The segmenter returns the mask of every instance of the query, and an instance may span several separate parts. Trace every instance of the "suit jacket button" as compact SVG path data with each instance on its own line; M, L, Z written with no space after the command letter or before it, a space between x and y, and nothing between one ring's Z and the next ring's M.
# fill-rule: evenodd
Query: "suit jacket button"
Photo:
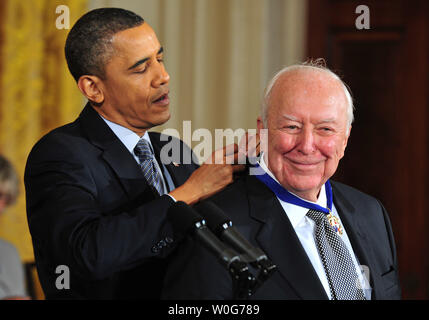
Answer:
M159 251L159 250L158 246L153 246L151 249L152 252L154 253L158 253Z

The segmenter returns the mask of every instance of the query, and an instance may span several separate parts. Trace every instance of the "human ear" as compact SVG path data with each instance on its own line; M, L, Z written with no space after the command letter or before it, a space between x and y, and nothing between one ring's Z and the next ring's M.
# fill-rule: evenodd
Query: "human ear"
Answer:
M257 131L260 136L261 131L260 133L260 131L263 129L265 129L265 127L262 120L261 116L258 116L257 121Z
M350 125L347 130L346 136L344 142L344 149L346 148L348 141L349 138L351 133L352 126Z
M105 98L104 96L103 89L101 81L97 76L84 75L79 78L77 85L78 83L78 85L79 90L83 93L82 94L88 98L88 100L94 103L99 105L103 103Z

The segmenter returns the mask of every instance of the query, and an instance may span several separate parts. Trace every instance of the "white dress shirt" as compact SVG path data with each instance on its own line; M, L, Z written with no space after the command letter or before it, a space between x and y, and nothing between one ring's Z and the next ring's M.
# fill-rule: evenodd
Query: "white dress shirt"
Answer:
M314 234L315 222L305 215L308 213L309 209L283 201L277 197L297 235L300 242L320 280L324 288L327 295L331 300L331 295L329 285L322 262L317 249ZM361 270L360 265L355 255L344 226L342 223L334 204L333 205L331 213L338 218L343 228L343 234L340 236L349 251L357 271L360 283L366 299L370 301L371 295L371 289L364 273L365 270ZM316 202L319 206L327 208L327 201L325 189L325 185L323 185L320 191L317 202ZM276 181L279 183L273 174L268 168L262 155L259 162L260 167ZM301 198L303 201L312 202Z
M124 145L127 149L132 155L138 164L140 164L140 160L134 152L134 149L141 137L131 130L120 125L112 122L106 119L100 115L100 116L106 123ZM162 171L160 165L157 161L156 157L153 158L154 162L155 168L161 177L162 186L163 190L163 194L168 194L168 190L174 190L175 188L173 181L170 175L166 169L163 164L161 164L165 170L164 169L165 174L163 174L163 169ZM146 131L142 138L146 140L149 144L153 154L154 152L148 132ZM176 201L171 195L169 195L172 199Z

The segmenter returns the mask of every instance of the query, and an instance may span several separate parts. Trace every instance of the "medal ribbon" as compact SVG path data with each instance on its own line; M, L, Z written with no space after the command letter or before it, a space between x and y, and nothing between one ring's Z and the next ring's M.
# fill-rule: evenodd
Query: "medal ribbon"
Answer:
M321 211L327 214L331 214L333 200L332 199L332 189L329 180L325 183L325 188L327 200L327 204L328 208L323 207L318 205L314 203L308 202L304 200L299 198L288 191L268 174L269 173L265 173L260 175L255 175L255 177L265 184L268 188L274 192L277 197L283 201L299 206L310 209ZM262 169L257 163L255 167Z

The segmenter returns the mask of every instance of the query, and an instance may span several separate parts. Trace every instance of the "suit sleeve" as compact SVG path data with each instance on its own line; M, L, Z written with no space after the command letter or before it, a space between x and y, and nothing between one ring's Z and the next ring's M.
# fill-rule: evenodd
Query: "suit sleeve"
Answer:
M162 299L171 300L228 300L234 299L232 277L226 269L209 250L204 247L197 241L188 236L177 248L174 253L168 258L169 263L164 281L164 285L162 295Z
M401 299L401 289L398 272L398 262L395 242L394 238L393 231L389 217L387 212L381 202L377 200L382 210L385 225L388 239L390 246L390 253L392 260L392 269L382 275L383 281L387 289L386 292L386 298L394 300Z
M70 271L85 279L94 280L103 279L116 272L132 268L148 259L160 255L151 249L156 242L172 234L166 220L166 213L173 201L167 194L146 203L140 198L115 212L107 214L98 201L100 195L92 172L85 163L84 156L71 141L52 136L38 143L32 151L28 160L25 175L25 181L27 201L28 221L34 245L38 248L42 259L49 262L51 268L63 264L69 266Z

